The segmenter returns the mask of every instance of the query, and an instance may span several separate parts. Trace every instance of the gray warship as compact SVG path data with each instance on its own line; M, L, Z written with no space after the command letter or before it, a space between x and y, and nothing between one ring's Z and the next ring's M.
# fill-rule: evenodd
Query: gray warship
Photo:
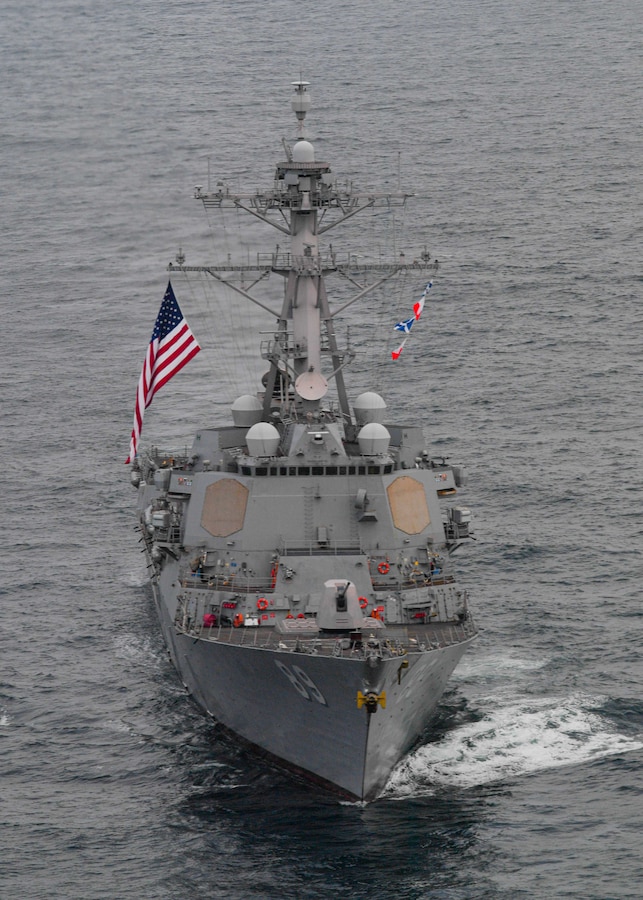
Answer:
M131 479L138 492L137 511L161 627L172 660L188 692L215 721L271 760L351 800L372 801L382 793L393 770L426 731L448 679L476 634L466 590L458 584L450 560L455 549L472 536L470 510L453 499L467 480L463 469L427 451L421 421L405 425L389 421L385 399L373 390L350 399L343 376L355 355L350 345L339 347L335 324L342 311L409 267L421 286L438 267L426 252L409 264L400 257L361 269L355 263L342 265L333 249L322 246L324 234L361 212L405 202L412 194L360 192L337 186L328 163L318 161L303 122L311 104L307 81L293 82L297 137L291 144L283 141L285 159L277 164L273 185L265 192L236 192L219 182L216 190L195 188L195 196L209 210L235 208L276 227L290 244L254 265L221 264L189 268L180 254L170 272L203 271L275 316L274 331L259 343L268 370L257 392L232 399L230 425L199 428L191 449L178 452L149 447L132 458ZM284 279L283 307L274 311L257 294L256 285L269 274ZM344 275L353 287L350 299L332 307L325 286L329 275ZM236 282L240 271L256 271L255 291Z

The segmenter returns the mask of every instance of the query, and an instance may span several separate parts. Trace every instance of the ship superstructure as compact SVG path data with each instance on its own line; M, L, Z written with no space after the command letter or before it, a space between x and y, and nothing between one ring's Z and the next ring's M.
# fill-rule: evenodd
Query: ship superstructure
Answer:
M229 426L199 428L189 453L162 452L153 448L135 459L131 476L139 492L138 508L163 632L176 668L195 700L223 725L277 761L349 797L371 801L382 791L393 768L424 731L452 672L476 633L464 590L456 580L450 561L452 551L470 536L470 510L454 501L455 492L465 481L463 469L431 457L425 445L421 420L407 425L390 422L385 400L372 390L350 399L343 377L354 356L350 346L339 348L334 323L344 309L408 266L400 260L369 267L368 284L353 264L350 276L356 292L347 302L332 308L326 290L326 277L343 272L335 252L323 244L325 234L356 214L380 204L404 204L405 193L361 194L337 187L328 164L317 161L303 124L311 102L307 82L296 82L293 106L299 125L299 137L277 168L272 189L253 193L196 189L196 197L209 209L236 207L279 229L288 251L276 250L256 273L280 275L284 281L283 308L274 312L260 295L233 282L233 264L187 267L180 258L172 270L206 272L275 316L274 332L260 342L268 371L257 391L234 399ZM427 254L410 264L420 279L436 267Z

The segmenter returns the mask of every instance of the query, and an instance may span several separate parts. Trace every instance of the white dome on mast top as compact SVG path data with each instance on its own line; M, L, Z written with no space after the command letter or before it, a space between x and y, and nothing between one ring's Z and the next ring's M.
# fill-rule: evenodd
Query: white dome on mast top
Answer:
M293 148L292 157L294 162L312 163L315 161L314 148L310 141L299 139Z

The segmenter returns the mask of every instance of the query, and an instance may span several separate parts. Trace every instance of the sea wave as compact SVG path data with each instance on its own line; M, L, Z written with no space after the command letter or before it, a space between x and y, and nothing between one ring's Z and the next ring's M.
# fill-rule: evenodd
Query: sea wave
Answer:
M427 744L418 749L397 767L387 785L385 796L391 799L430 794L446 786L469 788L493 782L513 780L545 769L583 764L607 756L643 749L643 742L615 731L608 720L595 711L603 699L582 694L573 694L567 697L525 697L513 703L503 704L501 698L496 698L498 705L494 705L492 697L487 699L488 706L481 719L455 728L437 742Z

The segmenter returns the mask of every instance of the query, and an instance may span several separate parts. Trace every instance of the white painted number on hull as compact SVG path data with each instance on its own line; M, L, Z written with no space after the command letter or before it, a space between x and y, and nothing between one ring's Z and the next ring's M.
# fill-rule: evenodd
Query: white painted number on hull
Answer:
M327 705L326 701L324 697L312 680L300 667L295 665L289 667L279 660L274 660L277 666L290 682L298 693L306 700L314 700L323 705Z

